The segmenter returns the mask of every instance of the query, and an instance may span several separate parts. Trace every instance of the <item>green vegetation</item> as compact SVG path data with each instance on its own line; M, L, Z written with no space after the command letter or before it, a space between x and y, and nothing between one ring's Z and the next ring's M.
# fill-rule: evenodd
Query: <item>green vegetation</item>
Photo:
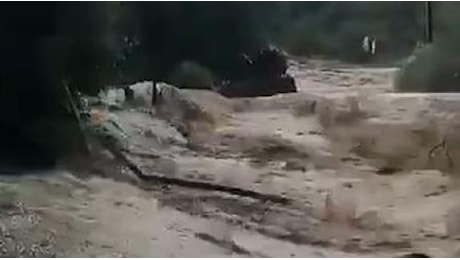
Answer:
M288 3L290 11L283 30L278 37L280 43L290 52L297 55L320 55L324 57L352 61L364 62L368 60L360 48L363 37L367 35L377 37L377 60L390 60L400 58L410 53L417 41L423 39L423 2L297 2Z
M171 76L169 80L175 86L182 88L207 89L212 89L214 84L213 85L213 80L211 72L197 63L192 61L185 61L178 66L172 71Z
M417 42L423 38L423 2L270 2L261 3L249 2L225 2L221 3L187 2L174 3L160 2L127 2L123 3L81 3L61 4L59 13L60 28L57 34L61 36L66 44L61 56L65 66L57 66L65 69L64 73L76 88L89 93L105 84L129 83L141 80L167 80L172 77L171 73L184 61L193 61L210 70L214 80L234 77L238 63L237 56L242 52L253 53L260 47L269 43L274 43L293 55L308 56L319 56L356 62L389 61L402 58L410 54ZM361 49L362 38L367 35L376 37L378 46L377 56L371 59Z
M435 3L434 16L435 25L434 32L434 43L415 50L413 54L402 68L396 80L396 88L401 91L410 92L458 92L460 89L460 61L456 55L460 55L460 34L457 27L460 25L460 20L458 20L457 15L460 10L460 4L453 2L439 2Z

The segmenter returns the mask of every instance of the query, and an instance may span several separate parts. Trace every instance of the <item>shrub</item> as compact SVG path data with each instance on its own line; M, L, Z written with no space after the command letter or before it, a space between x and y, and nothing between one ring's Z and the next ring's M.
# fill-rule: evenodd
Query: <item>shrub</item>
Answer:
M436 10L434 19L435 23L435 37L433 45L427 45L421 48L416 49L413 54L403 65L397 76L395 83L396 89L400 91L413 92L456 92L460 91L460 61L458 57L460 54L460 34L457 28L459 24L458 19L456 19L460 6L458 3L446 3L438 3Z
M417 50L414 53L406 62L402 67L396 78L395 85L396 89L403 92L458 92L460 89L460 61L457 57L460 51L449 48L443 44L437 45L428 45Z
M195 62L191 61L185 61L180 64L173 72L170 78L170 82L174 85L181 88L202 89L212 89L213 85L213 79L210 71L199 64Z

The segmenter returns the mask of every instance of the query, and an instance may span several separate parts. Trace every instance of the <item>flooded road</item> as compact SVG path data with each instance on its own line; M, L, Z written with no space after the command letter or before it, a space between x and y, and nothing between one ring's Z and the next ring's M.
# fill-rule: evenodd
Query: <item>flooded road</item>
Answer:
M23 223L8 231L13 237L5 250L7 254L26 238L30 238L23 247L38 248L37 254L76 257L241 257L391 257L416 252L440 257L454 255L456 250L456 222L447 220L455 216L456 200L460 192L455 180L444 172L442 160L431 167L419 163L436 138L420 138L420 129L432 135L423 124L418 124L419 111L431 105L419 96L391 97L394 68L361 68L312 61L308 63L292 62L289 72L295 77L300 92L261 98L228 100L206 91L181 90L170 96L156 116L151 116L140 109L128 109L112 112L111 116L123 132L123 153L146 178L140 181L125 165L97 163L98 174L81 175L61 172L47 176L32 176L2 181L0 188L10 199L3 202L13 213L1 216L0 225L4 226L12 220L35 216L36 221ZM195 115L190 118L187 111L192 103ZM413 125L418 126L417 136L413 136ZM166 118L160 112L168 112Z

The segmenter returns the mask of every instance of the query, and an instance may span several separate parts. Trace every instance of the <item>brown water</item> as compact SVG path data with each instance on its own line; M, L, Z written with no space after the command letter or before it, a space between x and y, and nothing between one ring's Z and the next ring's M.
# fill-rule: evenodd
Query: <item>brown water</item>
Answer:
M11 230L17 244L30 237L27 246L37 245L43 250L48 248L58 256L105 257L115 256L138 257L231 257L235 256L276 257L353 257L398 256L408 252L421 252L434 256L452 256L456 250L456 234L455 212L459 190L455 180L440 171L409 163L413 151L420 151L423 145L414 146L408 137L419 111L426 102L417 98L402 99L399 95L391 97L392 81L395 72L394 68L356 68L312 61L307 64L293 64L289 72L295 76L301 92L263 98L235 100L224 103L212 93L188 91L188 95L205 110L212 114L218 106L218 118L223 118L212 131L199 133L188 141L164 121L136 111L122 111L114 114L127 135L126 144L132 153L131 158L146 172L192 181L228 186L272 196L288 198L291 202L277 202L222 192L159 184L141 184L144 188L111 178L93 177L81 180L68 173L37 177L27 177L1 182L0 190L12 198L8 200L22 202L20 209L0 218L1 224L31 213L40 220L30 224L28 220ZM352 149L364 135L375 145L360 153ZM383 175L378 170L389 162L401 167L399 172ZM366 116L346 110L353 102L348 96L358 96L359 110L365 111ZM309 111L311 100L321 100L316 113ZM113 167L113 176L127 170ZM332 104L332 112L325 112L324 104ZM338 121L336 115L341 113L343 118ZM330 119L327 113L332 113L334 119Z

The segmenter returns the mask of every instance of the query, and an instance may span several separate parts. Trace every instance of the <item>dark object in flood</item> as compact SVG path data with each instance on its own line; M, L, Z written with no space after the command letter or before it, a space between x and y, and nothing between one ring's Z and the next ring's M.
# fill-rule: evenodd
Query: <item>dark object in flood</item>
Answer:
M124 86L123 88L125 95L125 100L128 101L133 101L134 99L134 91L128 86Z
M246 97L271 96L280 93L284 93L297 92L294 79L287 75L273 78L265 77L267 78L257 78L240 81L232 82L222 86L218 91L222 95L229 98Z
M429 258L431 257L423 253L410 253L405 255L404 255L400 258Z
M392 167L384 166L386 167L381 168L378 170L377 170L376 174L381 175L391 175L401 171L401 169Z
M266 48L261 50L255 58L252 65L253 69L253 73L258 76L262 76L263 77L271 75L285 75L288 68L287 61L287 57L279 50L275 48Z
M253 60L246 55L243 56L245 60L242 74L243 78L234 79L221 85L217 91L222 95L228 97L246 97L269 96L281 93L297 92L297 90L294 79L290 76L286 74L288 68L286 56L282 54L280 50L273 48L265 48L260 51Z

